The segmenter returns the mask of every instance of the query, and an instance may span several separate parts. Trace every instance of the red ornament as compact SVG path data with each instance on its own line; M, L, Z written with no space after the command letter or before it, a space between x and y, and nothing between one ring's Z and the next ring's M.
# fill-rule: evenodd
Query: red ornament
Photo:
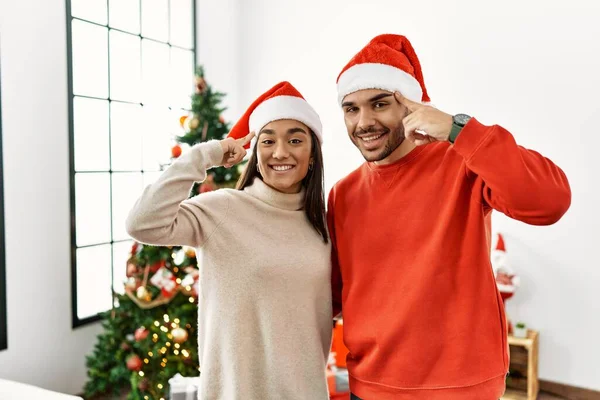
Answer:
M131 277L137 273L137 265L134 265L136 264L130 262L130 263L127 264L126 272L126 276L129 277Z
M153 273L157 272L160 268L165 266L166 264L165 260L161 260L150 266L150 272Z
M177 158L182 154L182 150L180 146L178 145L176 145L172 147L171 152L173 158Z
M136 371L140 371L142 367L142 361L138 355L134 354L130 356L129 356L126 361L126 365L129 370Z
M185 116L181 116L179 120L180 124L180 125L183 129L185 121L188 117L187 115L183 115Z
M150 384L148 379L145 378L138 382L138 389L143 392L147 391L150 388Z
M144 327L139 327L141 328L137 328L134 334L134 337L137 342L139 342L145 339L149 334L149 330L148 330Z

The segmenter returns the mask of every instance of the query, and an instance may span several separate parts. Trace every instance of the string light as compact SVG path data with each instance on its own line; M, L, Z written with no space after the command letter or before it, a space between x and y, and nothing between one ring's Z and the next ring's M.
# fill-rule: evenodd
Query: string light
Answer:
M148 364L149 362L149 361L146 357L144 360L144 363Z
M177 278L176 281L177 284L181 284L181 282L182 282L180 278Z
M175 345L174 345L176 349L179 349L180 348L180 344L179 343L175 343Z
M168 332L168 329L166 327L162 326L160 327L161 331L166 332L164 333Z
M157 327L161 325L160 324L158 321L154 321L154 325Z
M171 326L173 329L177 327L177 325L174 321L172 324L171 322Z
M177 325L178 324L180 323L180 320L177 318L175 318L174 321Z
M191 291L192 287L191 289L191 286L187 285L189 286L186 286L186 291L189 291L187 292Z
M183 351L182 349L182 353L184 357L189 357L189 353L188 351L184 349Z
M163 317L165 322L169 322L169 316L166 314L165 313Z
M171 343L170 342L166 342L166 346L169 347L171 346Z
M148 352L148 355L151 357L153 357L153 352L149 351L151 352Z
M179 270L179 268L178 267L174 267L173 270L176 274Z
M163 387L163 385L159 383L158 386L157 384L158 389L162 389Z
M139 371L139 374L142 378L144 376L144 372L143 371Z
M179 351L178 350L174 350L173 354L174 352L174 355L179 355Z
M192 303L194 302L194 298L193 297L189 297L189 302Z

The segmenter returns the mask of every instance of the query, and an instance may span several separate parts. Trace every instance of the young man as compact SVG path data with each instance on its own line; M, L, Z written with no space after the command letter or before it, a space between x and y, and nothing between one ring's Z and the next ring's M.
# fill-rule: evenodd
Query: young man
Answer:
M335 185L329 196L328 220L333 246L332 287L336 312L343 309L345 343L349 350L347 362L353 399L374 400L484 400L500 398L504 391L508 362L507 332L504 311L491 268L485 220L493 209L531 225L548 225L557 222L570 206L571 193L566 176L556 165L536 152L518 146L512 134L498 125L486 126L465 114L451 115L430 106L419 61L408 39L398 35L382 35L376 37L349 61L338 78L338 94L349 136L367 161Z

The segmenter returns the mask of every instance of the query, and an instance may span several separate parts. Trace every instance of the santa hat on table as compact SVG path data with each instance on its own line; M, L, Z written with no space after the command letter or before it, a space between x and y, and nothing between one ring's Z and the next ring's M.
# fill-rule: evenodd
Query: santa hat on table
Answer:
M374 37L362 50L357 53L343 69L337 78L338 101L341 105L346 95L365 89L378 89L392 92L397 91L410 100L420 103L429 103L430 99L425 86L419 60L409 40L404 36L392 34L385 34Z
M273 121L288 119L296 120L303 123L313 131L322 145L323 140L322 135L322 125L319 117L315 110L308 103L301 94L291 83L285 81L279 83L257 98L250 106L230 131L228 137L236 139L243 138L251 132L255 132L257 136L261 129L268 124ZM249 148L250 144L244 147ZM253 145L256 139L253 139Z

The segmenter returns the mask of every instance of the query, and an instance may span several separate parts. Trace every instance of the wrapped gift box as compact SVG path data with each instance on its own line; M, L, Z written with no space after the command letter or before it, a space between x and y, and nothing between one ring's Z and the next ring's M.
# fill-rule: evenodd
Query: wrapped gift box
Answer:
M198 400L198 392L200 385L200 377L184 377L179 374L177 374L169 380L169 386L170 400Z

